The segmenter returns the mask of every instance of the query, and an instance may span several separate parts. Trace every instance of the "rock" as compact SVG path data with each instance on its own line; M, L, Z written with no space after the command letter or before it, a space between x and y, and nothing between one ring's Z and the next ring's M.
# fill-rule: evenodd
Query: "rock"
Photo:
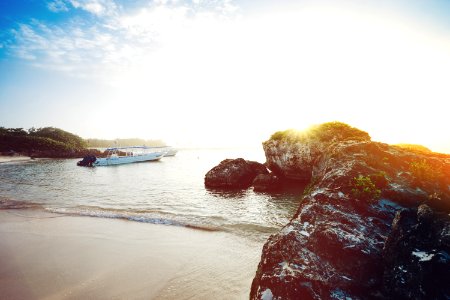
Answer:
M310 181L313 169L317 162L317 160L330 144L336 141L370 141L370 136L365 132L342 123L338 122L325 123L311 128L309 134L303 133L299 133L293 130L289 130L275 133L270 140L263 143L263 147L266 155L266 163L269 169L279 176L293 180L299 180Z
M272 191L279 190L281 187L281 182L279 178L276 175L272 174L261 174L257 175L252 184L254 191L261 192Z
M425 205L420 205L418 208L417 214L417 218L418 222L423 223L421 224L426 224L430 222L434 219L435 215L433 211L429 206L424 204Z
M304 202L300 209L300 214L281 230L281 232L270 237L263 249L261 260L252 287L252 299L261 299L261 292L269 288L276 299L330 299L332 295L342 294L351 297L360 297L364 295L375 295L380 284L382 271L380 263L385 231L389 225L385 213L372 214L368 211L364 213L356 213L354 205L347 208L339 204L338 196L331 198L324 192ZM348 200L341 199L346 205Z
M221 163L210 170L205 176L205 186L208 188L248 188L258 174L268 174L266 167L262 164L252 161L247 161L241 158L236 159L224 159Z
M325 134L315 132L310 136L303 134L297 139L291 135L279 135L263 144L269 169L282 178L309 179L310 184L296 213L288 224L276 234L272 235L264 245L259 265L252 283L250 299L261 299L270 292L273 299L390 299L383 285L397 284L383 278L395 264L384 263L385 242L395 224L396 212L404 208L415 208L426 199L428 204L439 198L439 209L450 211L450 156L436 153L413 152L385 144L371 141L363 132L337 124L337 128L344 128L347 133L343 135L336 133L327 125ZM424 223L435 218L428 208L423 207L411 218L416 222ZM429 235L441 236L441 241L449 241L447 231L431 225ZM439 250L440 261L445 261L447 251ZM398 221L407 227L410 217ZM431 209L437 209L430 204Z
M448 299L450 291L450 216L433 212L429 206L421 205L418 210L410 209L405 209L397 213L392 226L392 230L384 246L384 270L383 279L385 295L391 299Z
M266 163L269 169L279 176L283 178L294 180L309 181L311 178L312 170L315 162L314 160L321 153L320 145L316 143L305 144L299 143L292 144L278 141L271 141L263 144L266 157Z

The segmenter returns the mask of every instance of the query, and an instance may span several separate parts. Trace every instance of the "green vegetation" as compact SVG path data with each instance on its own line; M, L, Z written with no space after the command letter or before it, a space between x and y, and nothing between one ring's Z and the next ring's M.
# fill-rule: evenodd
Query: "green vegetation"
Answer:
M165 145L161 140L127 139L108 140L94 139L85 140L78 136L69 132L54 127L32 128L26 130L22 128L10 128L0 127L0 152L6 154L19 153L31 156L40 157L80 157L89 154L101 155L101 152L93 149L90 150L86 147L95 148L105 148L113 146L131 146L136 145L159 146Z
M428 153L432 152L430 149L424 146L416 144L397 144L393 146L395 146L404 149L409 150L415 152L423 152Z
M299 141L303 142L308 140L331 141L344 141L348 140L363 141L370 141L370 137L368 133L360 130L356 128L350 126L344 123L335 121L336 122L330 122L310 127L307 131L301 131L290 129L284 131L280 131L275 133L271 136L271 140L282 140L294 142Z
M386 178L386 174L384 171L380 171L380 172L373 174L369 175L369 177L371 181L377 187L375 188L382 189L388 186L388 181Z
M436 208L445 210L450 212L449 191L450 182L448 172L442 164L440 164L433 160L420 159L422 160L411 161L409 165L409 170L413 178L412 184L424 191L428 194L428 204Z
M306 131L301 131L293 129L287 129L289 130L275 132L275 133L271 135L271 140L281 140L293 142L298 141L305 141L309 139L308 135Z
M443 175L441 167L434 167L424 159L420 160L411 162L409 166L409 170L413 176L416 182L416 184L422 182L428 182L433 183L431 182L439 181L442 177Z
M82 138L78 136L60 129L52 127L38 128L32 128L27 131L22 128L10 128L0 127L0 151L3 152L11 151L20 152L48 151L58 151L62 152L75 151L80 151L85 149L86 144Z
M358 199L363 200L374 200L379 198L381 194L381 190L378 188L372 180L370 176L365 176L359 175L358 177L354 177L351 182L352 189L351 191L353 196Z
M87 147L92 148L106 148L114 146L125 146L123 147L130 146L140 145L153 146L165 146L165 143L161 140L147 140L135 138L132 138L128 139L117 139L113 140L95 139L87 139L86 141Z
M86 146L86 142L80 137L76 135L60 129L52 127L46 127L37 129L32 128L28 131L30 136L46 138L59 142L63 143L67 146L73 149L84 149Z

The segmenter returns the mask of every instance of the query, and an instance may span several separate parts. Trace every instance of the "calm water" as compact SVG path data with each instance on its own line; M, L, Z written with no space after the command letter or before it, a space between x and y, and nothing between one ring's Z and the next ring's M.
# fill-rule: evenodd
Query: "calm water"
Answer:
M204 186L204 174L223 159L241 157L261 162L265 161L263 150L256 149L190 149L179 151L175 157L167 157L157 162L138 163L116 166L90 168L76 167L76 160L40 160L23 163L10 163L0 164L0 200L11 200L37 204L50 212L98 217L126 219L133 221L178 226L196 227L201 229L225 231L259 240L264 239L281 227L286 224L297 208L303 187L291 187L276 194L256 193L251 189L232 192L228 191L206 190Z

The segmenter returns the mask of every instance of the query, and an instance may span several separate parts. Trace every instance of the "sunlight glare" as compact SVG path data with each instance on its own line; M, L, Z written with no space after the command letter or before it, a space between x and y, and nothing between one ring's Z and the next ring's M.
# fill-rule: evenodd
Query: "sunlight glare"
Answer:
M172 140L188 140L201 143L206 138L213 143L260 142L275 131L291 128L302 128L309 125L334 120L339 120L368 131L375 139L392 143L401 142L430 143L430 130L443 125L446 117L441 107L449 95L446 85L449 78L450 63L448 42L437 37L424 35L417 28L385 17L364 13L317 7L298 11L254 16L253 18L215 19L208 15L188 17L183 10L156 9L152 11L144 10L137 15L123 20L134 31L144 30L152 25L163 39L158 40L157 47L116 74L111 82L118 91L116 102L131 102L135 106L125 113L128 123L142 126L145 137L158 133L163 138L168 134ZM147 20L156 20L160 27L155 27ZM180 129L190 127L187 133ZM160 124L165 124L162 130Z

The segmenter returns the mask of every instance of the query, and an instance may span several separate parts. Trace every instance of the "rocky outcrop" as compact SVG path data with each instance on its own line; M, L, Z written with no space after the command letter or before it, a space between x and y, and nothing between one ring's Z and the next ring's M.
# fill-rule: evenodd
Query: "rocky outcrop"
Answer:
M281 177L293 180L310 181L311 179L312 171L317 159L323 151L320 143L313 142L305 144L301 143L288 143L280 141L273 141L262 144L266 155L266 161L268 168Z
M241 158L236 159L226 159L206 173L204 183L207 188L248 188L258 174L268 174L267 168L264 165L254 161L248 161Z
M257 175L252 184L254 191L259 192L266 192L275 191L281 189L282 185L280 179L275 175L271 173L272 174L261 174Z
M283 132L278 132L273 135L270 140L263 143L263 147L266 155L266 163L269 169L281 177L293 180L297 180L310 181L313 174L313 170L317 165L322 153L326 152L329 145L337 142L341 142L346 140L359 141L370 141L370 137L367 133L339 122L332 122L316 126L311 128L308 133L299 132L294 130L287 130Z
M384 292L393 299L448 299L450 295L450 220L449 214L436 213L428 205L422 205L417 209L403 209L396 214L390 234L384 246L384 260L385 264L383 280Z
M272 235L263 247L262 256L251 288L250 299L388 299L392 296L385 287L392 282L389 270L394 265L384 262L387 251L385 247L386 241L392 230L392 223L398 210L406 208L417 208L420 203L426 202L433 210L450 211L450 155L412 151L371 141L367 133L341 123L325 123L308 133L296 135L292 132L277 133L268 141L264 143L268 167L276 174L284 178L310 180L310 184L305 192L297 212L292 219L279 233ZM447 263L444 268L450 268Z

